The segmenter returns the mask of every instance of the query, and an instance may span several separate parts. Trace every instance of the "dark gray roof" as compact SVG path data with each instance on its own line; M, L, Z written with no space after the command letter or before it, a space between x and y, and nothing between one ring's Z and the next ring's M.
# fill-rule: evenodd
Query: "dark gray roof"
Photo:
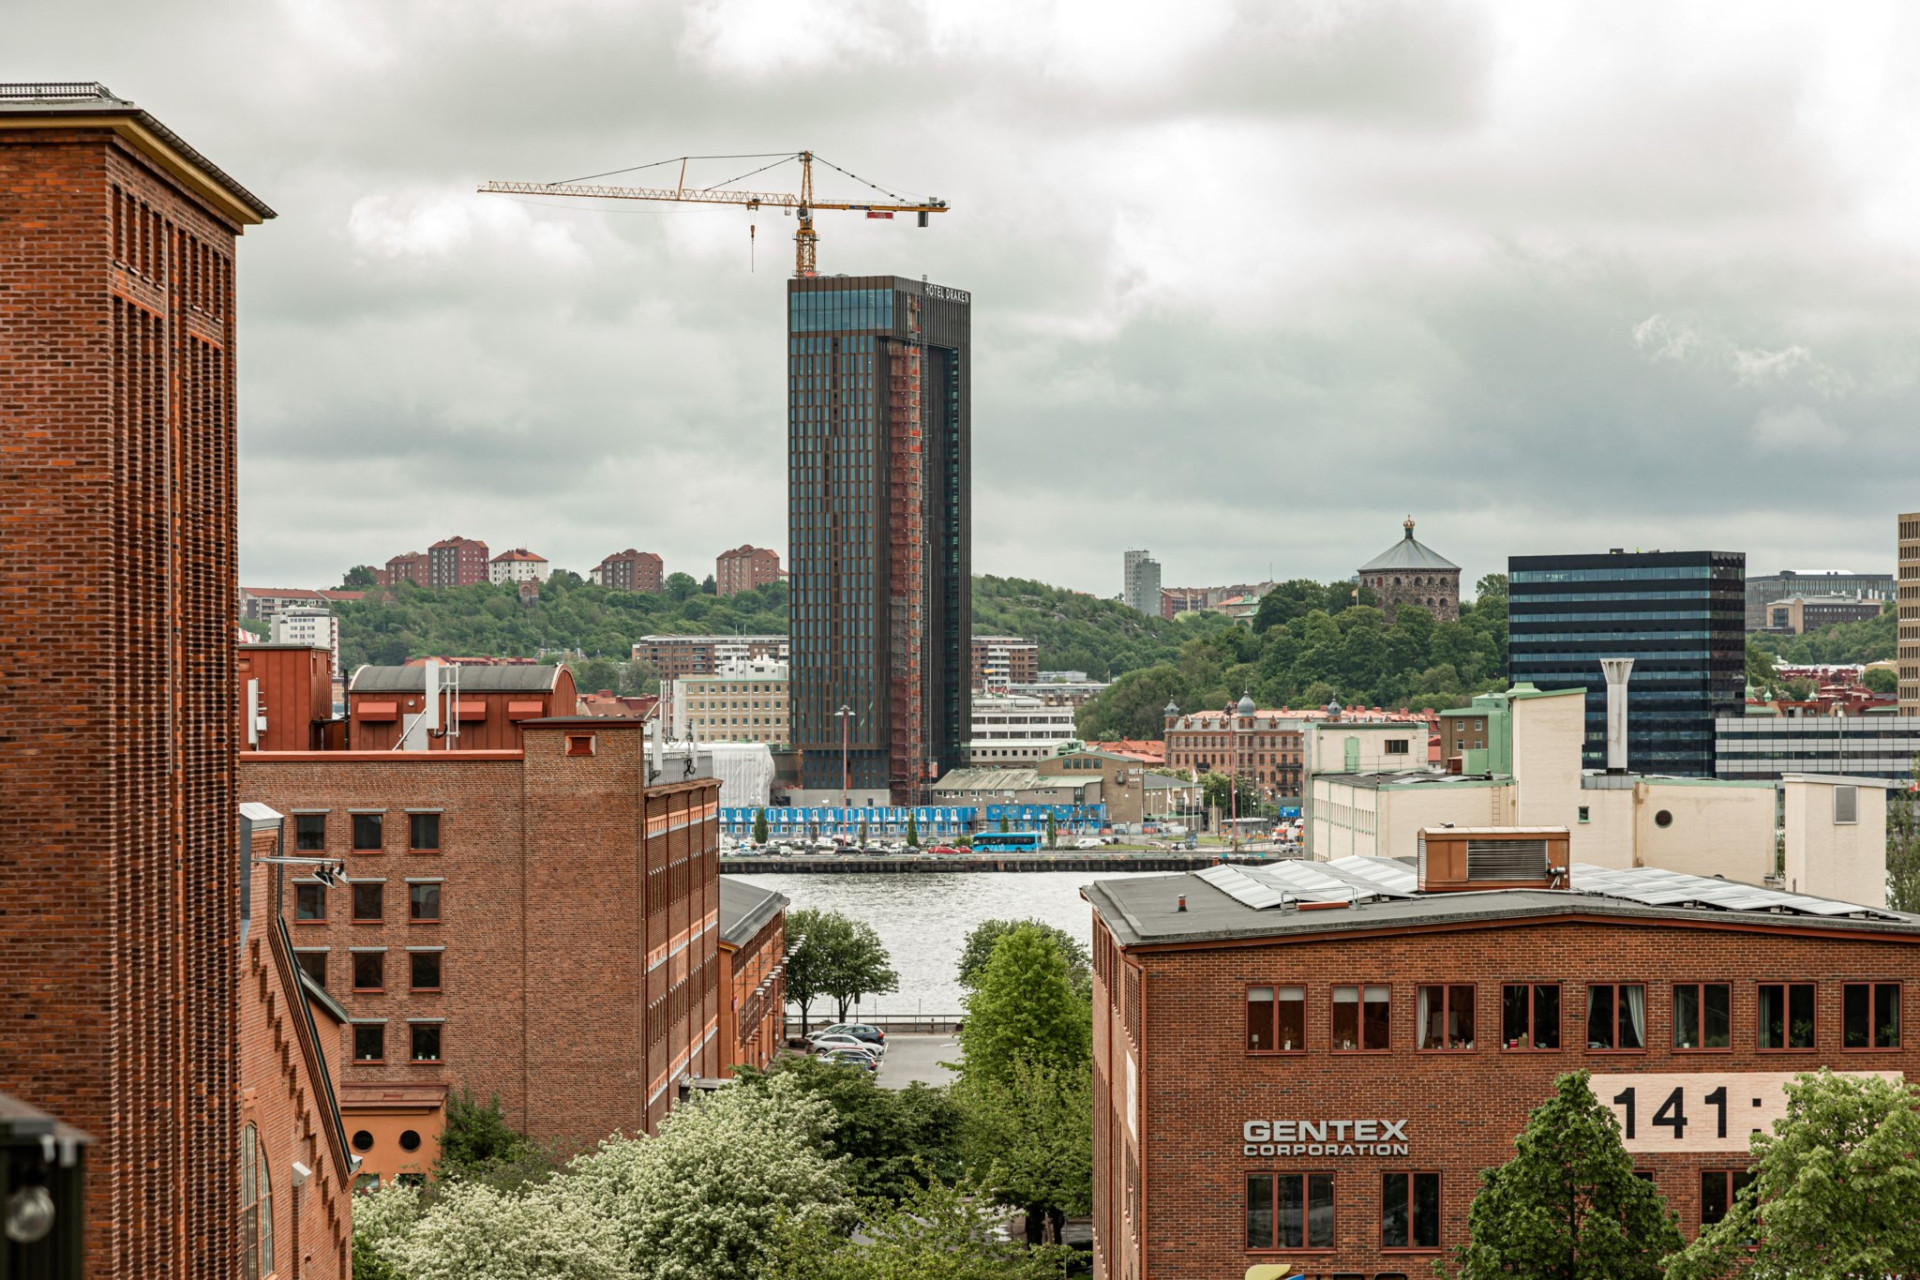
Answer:
M49 115L67 116L83 114L132 118L263 220L276 217L276 212L146 111L97 82L0 82L0 114L16 116Z
M1409 518L1404 527L1405 532L1403 539L1375 558L1359 568L1360 573L1407 571L1458 571L1459 567L1415 539L1413 535L1413 522Z
M1710 878L1644 868L1621 871L1574 864L1571 890L1499 890L1421 894L1413 890L1414 871L1407 859L1345 858L1329 862L1277 862L1251 867L1217 866L1198 873L1096 881L1082 893L1123 946L1262 939L1474 923L1496 925L1546 917L1576 916L1626 920L1677 920L1724 928L1731 920L1754 927L1841 929L1882 933L1920 943L1920 916L1845 904ZM1347 902L1348 906L1299 911L1302 902Z
M790 900L782 894L742 882L732 876L721 876L720 881L719 923L721 941L738 946L750 941L773 917L789 905Z
M456 678L461 693L512 692L548 692L554 688L560 667L546 664L474 667L442 667L442 687ZM360 667L351 679L350 693L420 693L424 691L424 668L420 666L369 666Z

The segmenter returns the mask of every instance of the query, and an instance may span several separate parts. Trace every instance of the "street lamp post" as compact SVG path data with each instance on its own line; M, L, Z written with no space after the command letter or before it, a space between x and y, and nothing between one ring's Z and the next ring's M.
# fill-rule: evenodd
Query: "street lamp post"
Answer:
M843 703L834 714L840 725L842 764L842 808L850 808L850 793L848 767L848 744L849 722L854 713Z

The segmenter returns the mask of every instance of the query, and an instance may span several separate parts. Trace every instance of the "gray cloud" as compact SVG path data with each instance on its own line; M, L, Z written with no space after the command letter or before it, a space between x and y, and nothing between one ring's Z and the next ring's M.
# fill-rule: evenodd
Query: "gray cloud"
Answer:
M896 189L953 201L934 229L822 217L822 269L928 275L975 295L976 566L1112 594L1124 546L1152 546L1170 584L1344 573L1391 542L1410 510L1424 538L1477 575L1515 553L1625 545L1746 549L1754 567L1888 564L1894 511L1920 506L1913 440L1920 190L1909 164L1916 20L1900 5L1825 17L1785 3L1716 8L1633 3L1600 11L1485 3L1192 0L1179 6L989 0L961 6L853 0L233 3L43 5L10 17L0 76L100 78L155 112L282 211L242 246L243 577L303 585L458 531L584 569L610 549L640 545L697 574L742 540L785 547L783 297L792 221L736 210L524 201L474 195L484 177L565 178L678 154L810 148Z

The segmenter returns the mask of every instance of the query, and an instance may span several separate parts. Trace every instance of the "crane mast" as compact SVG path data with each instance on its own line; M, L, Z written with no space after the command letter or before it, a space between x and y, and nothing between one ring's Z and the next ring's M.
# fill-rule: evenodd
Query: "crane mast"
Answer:
M803 151L789 157L800 161L801 178L799 193L738 190L727 185L689 188L685 184L686 161L698 157L680 157L680 181L674 188L643 187L572 182L487 181L478 187L480 193L617 199L733 205L755 211L764 206L795 210L798 222L795 238L795 278L807 278L817 275L817 235L813 221L816 210L863 211L870 217L890 218L896 213L914 213L920 226L927 227L929 215L948 211L945 200L909 201L896 196L886 202L815 201L813 194L813 152Z

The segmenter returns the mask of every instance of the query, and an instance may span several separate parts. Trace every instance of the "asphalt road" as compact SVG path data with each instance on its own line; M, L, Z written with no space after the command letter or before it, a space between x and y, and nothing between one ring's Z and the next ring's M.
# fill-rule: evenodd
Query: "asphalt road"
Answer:
M932 1085L946 1084L954 1078L956 1073L938 1064L959 1060L960 1049L957 1039L949 1034L910 1034L894 1032L887 1035L887 1051L877 1074L877 1083L885 1088L903 1089L916 1080Z

